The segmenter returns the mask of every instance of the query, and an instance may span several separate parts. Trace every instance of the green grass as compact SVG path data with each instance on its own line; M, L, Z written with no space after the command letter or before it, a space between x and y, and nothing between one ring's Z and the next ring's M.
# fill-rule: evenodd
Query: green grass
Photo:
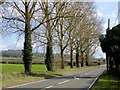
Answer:
M67 74L69 74L82 71L84 70L91 69L99 66L82 67L81 69L81 67L79 68L74 67L73 69L70 69L70 66L66 65L64 70L57 68L54 70L56 71L47 71L46 66L43 64L33 64L32 67L32 73L33 74L29 75L24 74L24 66L23 64L0 64L1 65L2 65L2 84L3 86L1 87L5 87L12 86L25 83L38 80L45 79L52 77L59 76ZM61 67L57 65L56 67L57 67Z
M111 88L112 89L116 88L116 90L120 89L120 75L117 73L108 74L106 70L105 70L101 77L99 79L95 86L94 85L93 90L98 90L103 88L110 89Z
M20 72L18 73L24 72L24 65L22 64L2 64L2 73L17 73ZM34 65L33 63L32 68L32 72L38 72L45 71L46 70L46 66L44 64Z
M24 65L22 64L3 64L1 65L2 67L2 83L3 87L9 86L13 85L27 82L36 80L37 79L44 79L44 77L47 77L53 75L51 74L46 74L48 73L44 74L46 70L46 66L43 64L41 64L37 65L39 64L33 65L32 66L32 72L33 74L32 75L28 75L24 74Z

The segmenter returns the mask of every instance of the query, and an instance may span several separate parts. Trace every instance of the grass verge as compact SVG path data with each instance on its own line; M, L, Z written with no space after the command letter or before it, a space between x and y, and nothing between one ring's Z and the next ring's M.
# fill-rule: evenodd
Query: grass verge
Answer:
M114 89L112 90L116 89L114 90L120 90L120 74L118 73L116 73L108 74L107 71L106 69L99 79L95 85L92 89L92 90L96 90L107 89L111 89L109 90Z
M32 73L33 74L29 75L24 74L24 65L22 64L2 64L2 86L3 88L16 85L22 84L30 82L35 81L46 79L58 76L60 76L68 74L73 74L77 72L83 71L89 69L95 68L99 66L95 66L83 67L77 68L75 67L71 69L70 68L69 66L65 66L67 67L63 70L61 69L57 69L54 71L48 71L46 70L46 66L44 64L40 64L32 65Z

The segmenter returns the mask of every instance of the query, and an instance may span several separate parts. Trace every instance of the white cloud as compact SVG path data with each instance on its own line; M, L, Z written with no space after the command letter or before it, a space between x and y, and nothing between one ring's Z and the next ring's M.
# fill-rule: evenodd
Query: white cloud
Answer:
M5 49L7 47L4 45L0 45L0 49L1 48Z
M113 13L112 14L108 14L104 16L107 18L117 18L117 14Z
M106 29L108 28L108 24L106 22L104 25L103 23L103 28Z
M115 13L112 13L112 17L117 17Z
M115 22L115 26L118 25L118 18Z
M103 15L104 14L99 11L97 13L98 18L99 17L102 17Z
M24 43L22 42L24 41L17 41L19 42L15 41L14 42L15 48L22 48Z
M100 45L98 48L97 46L96 53L95 52L94 57L99 58L106 58L106 54L102 52Z
M0 45L0 52L2 50L6 50L7 48L8 47L4 45Z

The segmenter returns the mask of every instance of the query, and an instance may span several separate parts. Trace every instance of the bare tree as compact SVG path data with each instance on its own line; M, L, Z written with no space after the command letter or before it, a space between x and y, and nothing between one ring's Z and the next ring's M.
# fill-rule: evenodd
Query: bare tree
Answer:
M41 7L45 7L42 9L42 13L43 11L47 17L48 14L50 10L51 11L52 10L51 14L46 18L48 22L45 23L44 26L46 30L46 33L45 31L43 36L43 31L41 36L39 32L39 35L38 33L34 35L36 35L40 36L36 39L39 43L39 41L42 43L47 45L46 51L47 49L46 53L46 57L45 61L47 68L49 71L53 70L53 62L54 58L53 53L53 40L54 36L52 35L54 35L54 31L56 28L57 25L58 27L58 22L59 22L62 17L63 19L63 15L60 14L62 10L63 10L65 6L65 2L60 3L62 2L51 2L47 3L49 2L45 2L41 4ZM46 39L47 42L44 41L46 40L42 40L41 37L45 39Z
M97 19L97 17L92 17L90 18L94 21L93 22L89 28L89 32L92 32L90 33L89 33L87 38L86 39L86 45L87 47L85 52L86 54L86 60L88 64L86 65L89 65L90 59L89 58L93 56L93 55L96 51L96 49L99 45L99 37L101 33L102 28L101 24L102 26L102 21Z
M68 33L67 35L68 31L68 30L70 26L71 25L65 25L67 24L66 20L67 20L69 13L67 5L68 6L71 4L66 2L65 5L64 9L60 12L60 16L62 16L59 21L56 29L57 38L56 39L56 43L58 43L59 48L60 46L61 54L61 69L64 69L64 52L67 46L68 46L69 40L67 37L68 37Z
M3 16L2 17L3 19L9 23L6 28L6 26L2 26L4 27L3 31L5 31L7 28L7 30L11 28L13 28L17 30L14 32L23 31L25 34L25 40L24 44L23 57L24 64L25 68L25 72L27 73L31 73L32 57L32 52L31 37L33 29L31 27L31 21L33 17L34 13L35 6L37 2L31 2L33 3L26 1L28 0L24 1L21 1L20 5L21 4L20 6L17 1L16 3L14 0L12 0L12 4L11 2L5 2L8 4L10 11L9 13L9 10L6 8L4 8L5 12ZM21 22L24 26L24 28L19 27L19 25ZM31 7L30 8L30 3L33 6ZM20 7L23 6L24 6L24 8ZM17 16L14 14L17 13ZM6 9L8 10L6 13ZM7 14L10 13L10 15ZM11 12L14 11L13 13Z
M85 52L89 52L89 55L90 53L93 54L97 45L98 38L100 33L100 29L99 28L101 27L101 23L100 23L96 25L97 21L97 17L96 19L95 14L96 14L94 10L95 6L94 8L94 3L89 2L91 3L85 2L87 3L83 3L84 8L82 8L82 9L84 13L84 14L76 29L77 30L76 33L79 33L76 39L75 45L76 49L76 57L77 67L79 67L78 61L78 57L79 55L83 57L85 57ZM93 49L94 47L94 51L92 53L91 50L88 50L91 48ZM83 62L84 64L83 59L81 65L82 66L84 66ZM80 53L79 51L80 49ZM98 21L99 23L99 20Z
M48 12L47 6L46 6L47 4L41 1L37 1L37 0L33 2L32 0L28 1L30 0L20 0L19 2L12 0L12 2L6 2L6 6L4 7L3 16L2 15L4 25L3 26L3 32L6 31L12 31L14 33L19 32L23 32L25 36L24 41L24 42L23 59L25 68L25 72L27 73L31 73L32 59L32 38L31 38L33 33L35 33L35 31L39 31L42 25L44 25L46 22L48 26L49 25L49 21L55 19L55 17L53 18L49 18L49 16L53 11L54 8L56 4L57 3L53 4L53 8ZM45 13L41 11L44 9L47 11ZM50 37L49 40L51 40ZM45 5L45 9L44 7ZM47 28L48 30L48 27Z

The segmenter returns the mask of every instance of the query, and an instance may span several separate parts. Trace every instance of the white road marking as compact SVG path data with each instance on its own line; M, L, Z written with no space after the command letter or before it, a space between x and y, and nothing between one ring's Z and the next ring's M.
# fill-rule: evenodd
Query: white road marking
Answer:
M102 72L98 74L98 75L94 80L90 86L89 86L87 90L91 89L94 84L99 77L101 76L104 71L104 69Z
M37 83L42 82L47 80L39 80L41 81L32 82L20 85L19 85L8 87L6 88L13 88L21 86L27 85L35 83Z
M70 81L68 80L64 81L57 84L60 84Z
M54 86L49 86L45 88L50 88Z
M80 80L79 79L78 77L77 79L74 75L74 79Z

